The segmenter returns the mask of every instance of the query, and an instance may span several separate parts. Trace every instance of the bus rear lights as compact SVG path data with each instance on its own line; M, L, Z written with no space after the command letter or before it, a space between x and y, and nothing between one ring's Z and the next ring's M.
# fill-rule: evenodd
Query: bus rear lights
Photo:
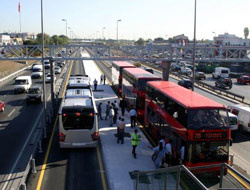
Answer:
M93 117L94 114L92 113L88 114Z
M82 114L80 112L76 112L75 114L76 116L80 116Z
M59 133L59 140L60 142L64 142L65 140L66 135L62 134L64 133Z
M91 138L95 141L98 140L99 136L99 133L98 132L94 132L91 136L93 137Z
M66 115L67 114L63 113L63 117L66 117Z

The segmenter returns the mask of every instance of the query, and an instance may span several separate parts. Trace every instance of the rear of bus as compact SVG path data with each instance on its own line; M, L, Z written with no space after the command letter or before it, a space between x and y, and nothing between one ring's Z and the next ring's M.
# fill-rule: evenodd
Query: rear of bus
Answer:
M96 109L95 104L92 98L84 98L79 99L65 99L60 110L59 117L59 132L60 148L79 148L96 147L98 142L99 135L98 130L98 122L97 113ZM79 100L79 102L76 101Z

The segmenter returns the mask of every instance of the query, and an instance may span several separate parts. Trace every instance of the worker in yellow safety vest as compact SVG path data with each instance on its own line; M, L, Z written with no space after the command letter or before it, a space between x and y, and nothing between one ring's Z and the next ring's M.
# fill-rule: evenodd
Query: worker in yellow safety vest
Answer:
M133 134L131 136L132 152L132 153L135 159L136 159L136 151L135 153L136 149L137 145L138 145L140 141L139 137L140 138L138 134L138 130L136 129L135 129Z

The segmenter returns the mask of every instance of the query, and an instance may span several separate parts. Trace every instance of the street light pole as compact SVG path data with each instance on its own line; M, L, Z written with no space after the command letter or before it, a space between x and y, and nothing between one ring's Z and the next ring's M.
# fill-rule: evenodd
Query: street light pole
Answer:
M195 77L195 65L196 49L196 0L195 0L194 15L194 37L193 52L193 62L192 66L193 64L193 70L192 68L193 72L192 85L192 91L194 91Z
M105 39L104 36L104 31L106 28L107 27L103 27L102 30L102 35L103 41Z
M70 31L69 38L71 38L71 27L68 27L68 28Z
M118 39L119 39L118 36L118 23L122 20L120 19L118 20L117 21L117 46L119 42Z
M62 21L65 21L66 25L66 38L67 36L67 28L68 30L67 24L67 20L66 19L62 19Z
M47 107L46 96L46 92L45 77L45 73L44 58L44 37L43 22L43 0L41 0L41 26L42 42L42 60L43 76L43 97L44 113L44 137L46 137L46 113Z

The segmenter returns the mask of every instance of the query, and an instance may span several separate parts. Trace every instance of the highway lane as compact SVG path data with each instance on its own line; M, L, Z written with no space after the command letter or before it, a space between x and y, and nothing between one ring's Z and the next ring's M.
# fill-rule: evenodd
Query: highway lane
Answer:
M39 179L41 182L41 189L79 189L103 189L101 175L102 171L100 171L99 164L97 149L96 148L80 149L60 149L59 144L59 132L58 125L56 125L55 132L49 153L48 162L47 160L46 168L43 179L40 178L40 173L30 176L27 182L27 189L33 190L38 187ZM72 69L70 74L85 74L83 66L82 61L74 61ZM37 170L40 171L44 160L37 159Z
M0 181L2 182L4 175L8 174L12 171L13 173L13 167L17 162L17 158L22 155L23 155L21 151L30 133L35 126L34 126L41 112L43 112L43 107L41 103L26 105L26 93L20 94L14 94L13 90L14 78L1 85L0 95L0 99L6 103L5 111L2 113L0 113L0 158ZM42 85L41 79L33 79L32 81L33 85ZM46 93L48 98L50 92L50 84L46 84ZM30 75L31 71L27 69L19 75ZM43 121L42 117L38 125L40 125ZM0 187L3 185L1 182ZM24 154L28 154L26 151ZM48 101L48 106L50 103Z

